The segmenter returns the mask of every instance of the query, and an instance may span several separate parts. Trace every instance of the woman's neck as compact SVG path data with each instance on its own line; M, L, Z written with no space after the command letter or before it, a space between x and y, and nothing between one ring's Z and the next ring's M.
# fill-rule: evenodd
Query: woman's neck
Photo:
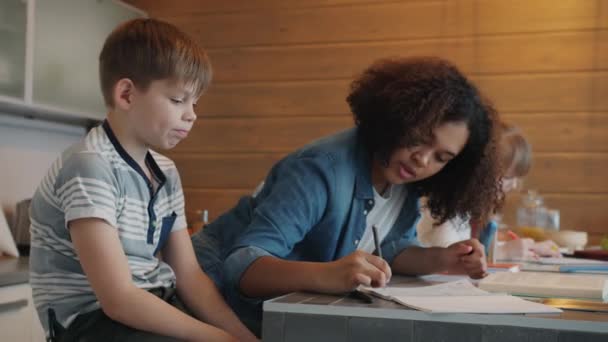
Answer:
M371 174L371 178L372 184L375 190L382 196L388 188L389 188L390 184L386 178L384 172L384 166L375 158L373 158Z

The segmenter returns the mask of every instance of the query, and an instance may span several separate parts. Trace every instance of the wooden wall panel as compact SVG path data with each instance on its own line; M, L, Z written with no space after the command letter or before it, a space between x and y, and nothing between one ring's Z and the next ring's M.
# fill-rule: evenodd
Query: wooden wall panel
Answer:
M596 51L594 65L596 69L608 69L608 30L603 30L601 31L596 31L596 44L595 42ZM608 7L608 2L605 6ZM608 21L608 18L605 19Z
M225 154L174 154L173 158L180 172L183 186L189 188L222 189L254 189L257 184L264 179L273 164L283 157L284 153L259 153Z
M224 12L232 12L258 10L264 9L269 10L285 9L304 8L313 8L333 6L339 6L370 3L370 0L288 0L290 1L281 0L182 0L178 2L165 0L126 0L126 2L134 4L142 8L146 8L149 14L153 16L200 15L214 14ZM385 2L395 2L390 0L372 0L378 3ZM408 1L421 1L419 0L405 0Z
M580 153L572 154L565 153L553 154L538 153L534 156L533 165L529 175L526 179L526 185L544 192L560 193L558 192L569 193L573 192L582 193L608 193L608 178L606 175L606 165L608 165L608 154L603 153L599 154L584 154Z
M390 56L410 56L433 55L447 58L469 74L543 72L567 70L584 71L594 69L595 49L608 50L608 34L598 38L596 33L584 31L519 35L503 37L459 38L427 39L408 41L352 43L343 44L277 47L260 47L211 50L210 54L217 76L214 80L219 83L223 82L283 80L310 80L342 78L350 79L373 61ZM606 68L608 62L600 59L598 68ZM564 49L568 49L568 54L561 53ZM272 68L267 67L272 60Z
M213 119L197 121L189 138L184 141L176 148L176 152L252 152L256 151L271 152L282 152L291 150L301 146L315 139L352 126L352 119L345 115L343 117L295 118L254 118L246 120L236 119Z
M287 153L259 153L257 154L238 154L188 155L176 154L174 158L182 176L184 187L213 189L217 188L231 189L240 188L253 189L259 182L263 180L273 164ZM532 169L525 182L527 188L533 188L545 193L564 193L599 194L608 193L608 177L606 177L605 166L608 161L606 154L582 154L536 153Z
M353 126L351 115L345 114L340 116L312 117L283 117L253 118L245 120L241 118L203 118L196 123L189 138L182 142L175 151L182 152L288 152L299 147L316 138ZM516 125L528 136L535 152L608 152L608 118L608 112L592 113L523 113L503 115L504 120Z
M388 3L370 3L354 6L287 9L276 11L266 9L204 16L189 14L165 18L171 21L180 23L181 27L208 48L223 47L315 43L335 43L347 41L364 41L429 37L466 35L472 33L472 18L463 16L457 20L447 20L446 16L450 2L428 0L424 1ZM470 12L461 11L457 14L465 14Z
M208 94L202 96L200 102L201 117L239 117L272 116L321 116L334 115L343 116L349 112L345 101L348 91L349 82L345 80L337 81L286 82L244 83L227 85L223 84L212 85Z
M312 80L345 78L349 79L361 72L363 68L378 59L393 56L415 56L428 55L444 56L460 66L464 70L472 70L473 44L473 39L425 39L410 41L382 42L349 43L328 45L324 44L301 46L277 47L262 47L210 50L210 57L217 73L216 82L223 82L284 80ZM272 60L272 68L267 67Z
M608 89L608 72L569 72L567 73L550 73L533 75L515 74L508 74L496 76L485 76L473 77L483 92L494 102L498 109L504 112L531 111L553 111L557 112L572 111L608 111L608 98L601 92Z
M519 127L528 139L532 146L534 153L541 152L608 152L608 112L588 113L569 112L567 113L531 113L509 114L503 115L504 120L513 124Z
M594 29L600 27L606 27L604 23L599 23L597 19L599 11L599 3L603 6L608 2L604 0L595 1L565 0L556 1L550 0L512 0L508 1L492 0L478 0L477 19L480 33L534 32L542 31Z
M185 188L184 193L187 200L192 203L196 203L196 205L188 205L186 208L186 213L187 221L192 225L201 220L199 211L203 208L208 211L208 217L209 221L212 221L226 211L235 206L240 198L245 195L252 193L254 189L197 189Z
M351 79L375 59L400 55L437 55L450 59L469 75L495 104L506 120L519 126L528 137L534 148L534 164L527 185L542 190L549 205L562 210L562 227L586 229L595 243L608 229L608 178L604 175L608 166L608 4L608 0L413 0L405 1L383 0L281 0L171 1L131 0L133 4L156 16L172 22L192 35L208 49L215 69L214 84L200 102L201 117L190 137L171 153L181 171L186 191L188 217L192 221L198 209L209 209L211 219L235 204L240 196L251 192L274 162L290 151L316 138L353 125L345 99ZM513 212L514 201L509 201L506 212Z
M227 116L232 117L271 116L304 116L341 115L350 112L345 101L350 80L343 80L284 82L274 82L223 84L212 85L208 94L202 97L200 110L203 117ZM501 112L567 112L590 111L608 111L608 76L608 72L570 72L566 73L550 73L533 75L519 74L491 75L472 77L485 95L490 98ZM235 101L235 94L238 94L238 101Z

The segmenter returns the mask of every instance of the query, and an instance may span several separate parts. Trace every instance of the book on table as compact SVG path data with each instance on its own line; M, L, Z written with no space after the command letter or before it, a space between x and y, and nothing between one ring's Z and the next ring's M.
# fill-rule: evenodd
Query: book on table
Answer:
M505 272L500 273L494 273L481 280L478 285L479 289L491 292L509 293L513 295L533 297L553 297L564 298L587 299L601 301L608 301L608 276L603 275L583 274L571 274L544 272L519 272L517 273Z

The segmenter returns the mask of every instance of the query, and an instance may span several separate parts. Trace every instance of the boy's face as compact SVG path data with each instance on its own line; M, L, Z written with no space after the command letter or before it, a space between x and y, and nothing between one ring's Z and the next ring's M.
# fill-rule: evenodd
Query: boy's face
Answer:
M154 149L166 150L174 147L188 135L197 117L194 110L197 100L189 89L177 83L166 80L152 81L146 91L139 90L135 87L132 92L130 108L127 113L131 126L139 143Z

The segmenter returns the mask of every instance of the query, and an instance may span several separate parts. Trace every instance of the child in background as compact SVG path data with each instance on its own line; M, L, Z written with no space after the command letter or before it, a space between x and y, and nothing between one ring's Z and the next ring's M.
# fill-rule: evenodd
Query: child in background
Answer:
M427 246L445 247L455 242L469 239L473 236L479 238L483 245L488 249L498 228L496 222L492 221L480 232L472 232L472 226L468 219L457 217L447 221L440 225L436 225L427 211L423 209L423 214L417 228L420 242ZM531 147L525 138L516 127L502 124L498 148L498 152L504 172L500 181L502 189L505 194L516 189L520 181L529 171L531 164ZM497 242L494 251L494 259L499 260L512 260L543 256L557 257L561 256L556 244L549 240L538 242L528 238L521 238L511 235Z
M31 232L30 281L38 314L51 341L227 341L255 339L226 304L211 280L198 266L186 227L183 192L174 162L151 149L171 149L187 136L197 117L194 108L199 97L210 84L211 67L203 49L172 25L153 19L135 19L119 26L107 38L100 55L100 73L102 93L109 111L103 124L91 130L83 140L63 153L53 165L35 193L31 206Z

